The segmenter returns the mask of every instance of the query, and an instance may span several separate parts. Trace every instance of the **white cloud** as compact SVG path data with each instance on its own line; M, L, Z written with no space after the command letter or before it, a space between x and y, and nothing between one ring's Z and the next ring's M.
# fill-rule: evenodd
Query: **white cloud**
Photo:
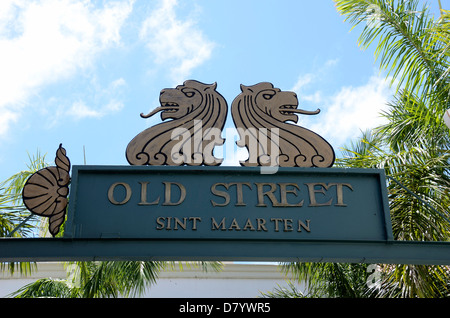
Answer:
M0 107L1 112L0 121L0 136L3 136L7 134L9 130L9 125L12 123L17 121L18 117L17 113L14 112L6 109L2 110Z
M67 115L76 120L87 118L100 118L105 116L113 112L117 112L123 109L124 105L121 101L113 100L108 101L110 102L99 109L96 109L85 104L85 102L80 100L73 103L71 107L67 111L64 115Z
M72 0L54 0L38 1L16 0L2 0L0 6L0 82L0 111L5 127L0 132L0 136L6 132L11 121L17 118L27 105L27 99L38 92L44 86L72 76L76 71L91 65L98 53L120 43L120 30L125 20L132 10L133 1L108 2L101 8L94 7L90 1Z
M170 65L170 77L176 83L184 82L187 78L194 68L200 65L206 60L210 58L214 44L206 39L201 31L195 26L195 21L191 19L179 20L176 14L175 9L178 4L176 0L162 0L160 7L154 11L143 23L140 33L140 38L145 41L150 51L154 54L156 63L161 64Z
M381 111L387 109L387 103L392 95L392 91L389 87L389 80L379 76L372 75L366 84L355 87L344 87L336 94L326 99L319 115L312 116L306 123L312 123L305 127L310 129L332 142L335 148L340 147L347 143L349 139L360 137L362 131L376 127L384 123L386 119L380 116ZM303 123L299 122L300 126Z
M67 111L60 112L55 115L54 121L62 117L68 116L76 120L87 118L100 118L112 113L118 112L124 108L123 102L119 100L118 96L121 95L121 88L127 85L123 77L113 81L104 89L96 86L96 94L93 95L94 105L100 105L100 107L96 106L88 106L84 100L76 100Z
M372 75L367 82L359 86L351 86L341 87L337 93L333 95L319 90L315 90L311 92L312 84L316 84L329 76L330 69L338 63L339 59L331 59L327 61L314 73L301 74L293 86L291 90L297 93L300 105L305 101L315 104L320 104L320 108L321 112L317 115L309 116L299 116L299 120L298 124L316 132L330 142L335 149L345 145L350 140L361 136L361 131L374 128L384 123L386 119L379 114L383 111L387 109L387 104L394 92L389 87L390 79L386 79L379 75Z
M310 73L304 74L300 74L296 82L290 90L296 92L299 100L299 102L306 101L316 103L322 102L322 94L319 90L311 94L306 93L308 85L315 81L319 80L323 77L325 77L330 68L337 64L340 61L337 59L330 59L325 62L320 68L316 68L315 73Z
M297 82L296 82L291 90L295 92L297 92L303 89L303 87L312 82L314 77L313 74L309 73L307 74L298 76Z
M80 119L90 117L101 117L101 113L88 107L83 101L77 101L72 104L72 105L68 112L75 119Z

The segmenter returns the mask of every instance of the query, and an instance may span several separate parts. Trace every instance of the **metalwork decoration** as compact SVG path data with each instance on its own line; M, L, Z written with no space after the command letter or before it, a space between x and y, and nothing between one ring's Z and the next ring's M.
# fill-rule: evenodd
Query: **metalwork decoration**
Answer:
M148 118L161 112L161 118L164 122L148 128L137 135L128 145L126 151L127 161L132 165L168 165L172 166L187 165L220 165L223 159L214 158L213 151L214 147L223 144L225 140L220 136L225 123L228 107L226 101L216 90L217 84L206 84L192 80L188 80L176 87L163 89L160 94L160 106L146 115L141 114L141 118Z
M34 214L49 218L49 231L54 237L59 231L61 226L65 219L66 209L68 202L67 198L69 191L68 187L70 182L70 161L66 154L66 150L60 145L56 153L55 162L56 166L52 166L41 169L29 177L24 186L22 194L23 201L28 210Z
M295 93L274 88L273 83L264 82L251 86L241 85L241 93L232 101L231 111L232 117L241 139L236 143L241 147L246 147L249 152L249 159L239 162L243 166L268 166L295 167L331 167L335 160L335 154L331 145L324 139L314 132L300 126L286 123L290 121L297 123L299 114L306 115L317 115L321 110L309 111L298 109L298 100Z

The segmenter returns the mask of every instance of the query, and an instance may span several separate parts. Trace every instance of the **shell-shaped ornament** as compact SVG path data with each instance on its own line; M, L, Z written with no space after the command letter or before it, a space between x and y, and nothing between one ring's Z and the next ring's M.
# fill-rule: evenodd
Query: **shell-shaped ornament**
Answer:
M49 218L49 231L54 237L58 232L65 219L66 209L68 202L67 197L69 193L70 173L70 159L66 156L66 152L61 143L56 153L55 163L57 165L44 168L36 172L26 181L22 194L23 201L28 210L34 214Z

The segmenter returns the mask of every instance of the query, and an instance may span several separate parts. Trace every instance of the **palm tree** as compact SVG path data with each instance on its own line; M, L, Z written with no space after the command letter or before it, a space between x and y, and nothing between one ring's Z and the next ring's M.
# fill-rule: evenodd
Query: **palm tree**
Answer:
M10 295L16 298L30 298L45 297L68 298L102 298L133 297L142 295L148 288L151 285L156 283L160 271L173 269L176 263L168 262L121 261L107 261L103 262L76 262L64 263L68 274L66 279L60 279L44 278L23 287ZM201 266L205 271L210 269L218 271L221 269L221 263L211 262L205 263L201 262L199 263L187 263L186 266ZM182 264L179 265L182 270Z
M41 155L38 150L35 156L29 156L30 162L25 170L15 174L6 180L0 183L0 237L20 237L24 238L29 237L36 236L39 231L40 223L37 217L33 215L26 209L22 203L21 191L27 179L35 172L47 166L45 159L45 155ZM34 263L24 262L16 263L0 263L0 269L3 270L7 269L12 274L17 270L22 274L29 274L35 267Z
M448 241L450 237L450 223L447 209L449 202L448 192L450 188L450 181L447 175L443 170L448 165L449 153L438 155L419 145L403 151L382 150L387 145L378 137L380 130L376 130L377 136L367 133L361 138L358 145L354 145L347 150L348 156L340 162L348 167L370 167L383 168L389 180L388 191L393 234L395 240L432 241ZM450 277L447 267L438 266L404 265L381 265L383 275L382 286L377 291L377 296L392 297L448 297Z
M419 7L419 0L335 0L337 11L355 27L364 24L358 43L364 49L375 44L375 58L380 62L380 70L385 71L395 89L395 94L389 105L389 109L384 115L389 123L365 133L359 140L343 150L344 157L336 161L339 166L384 169L389 181L388 192L394 238L398 240L433 241L448 241L450 237L450 217L448 209L450 205L449 151L450 139L448 128L443 125L442 116L450 106L450 15L449 11L442 10L437 20L426 6ZM358 291L363 291L362 296L395 297L449 297L450 272L448 267L442 266L405 265L380 265L382 275L381 288L370 290L346 284L356 296ZM284 265L285 270L293 272L298 277L309 279L313 289L325 284L316 273L329 280L325 286L342 286L347 282L351 282L355 271L361 273L361 268L352 264L333 265L288 263ZM342 294L337 287L326 293L331 296L350 295L348 287Z

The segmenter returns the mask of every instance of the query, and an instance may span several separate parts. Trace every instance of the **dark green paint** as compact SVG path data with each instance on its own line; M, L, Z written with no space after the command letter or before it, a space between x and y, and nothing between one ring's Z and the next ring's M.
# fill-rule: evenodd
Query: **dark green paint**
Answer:
M276 174L261 174L260 168L204 167L142 167L74 166L73 171L68 217L65 229L65 237L84 238L222 239L247 240L391 240L392 234L383 172L379 170L279 168ZM116 182L122 183L115 188L113 197L116 202L127 202L120 205L110 203L107 195L108 189ZM212 194L211 187L220 182L216 189L229 194L229 202L225 207L226 198ZM178 184L185 186L186 194L184 201L178 205L169 205L180 200L180 192ZM276 187L272 195L263 195L263 201L258 200L258 186L264 193L272 189L270 183ZM142 182L147 183L147 195L144 201L141 196ZM171 200L165 196L165 189L171 186ZM328 190L317 184L313 189L312 182L330 185ZM311 206L310 192L314 195L317 206ZM238 198L237 183L242 185L241 198ZM343 195L338 199L337 192L339 183ZM129 185L128 193L130 197L126 199L126 190L123 184ZM281 199L281 188L286 189L285 198ZM229 184L228 190L223 183Z

